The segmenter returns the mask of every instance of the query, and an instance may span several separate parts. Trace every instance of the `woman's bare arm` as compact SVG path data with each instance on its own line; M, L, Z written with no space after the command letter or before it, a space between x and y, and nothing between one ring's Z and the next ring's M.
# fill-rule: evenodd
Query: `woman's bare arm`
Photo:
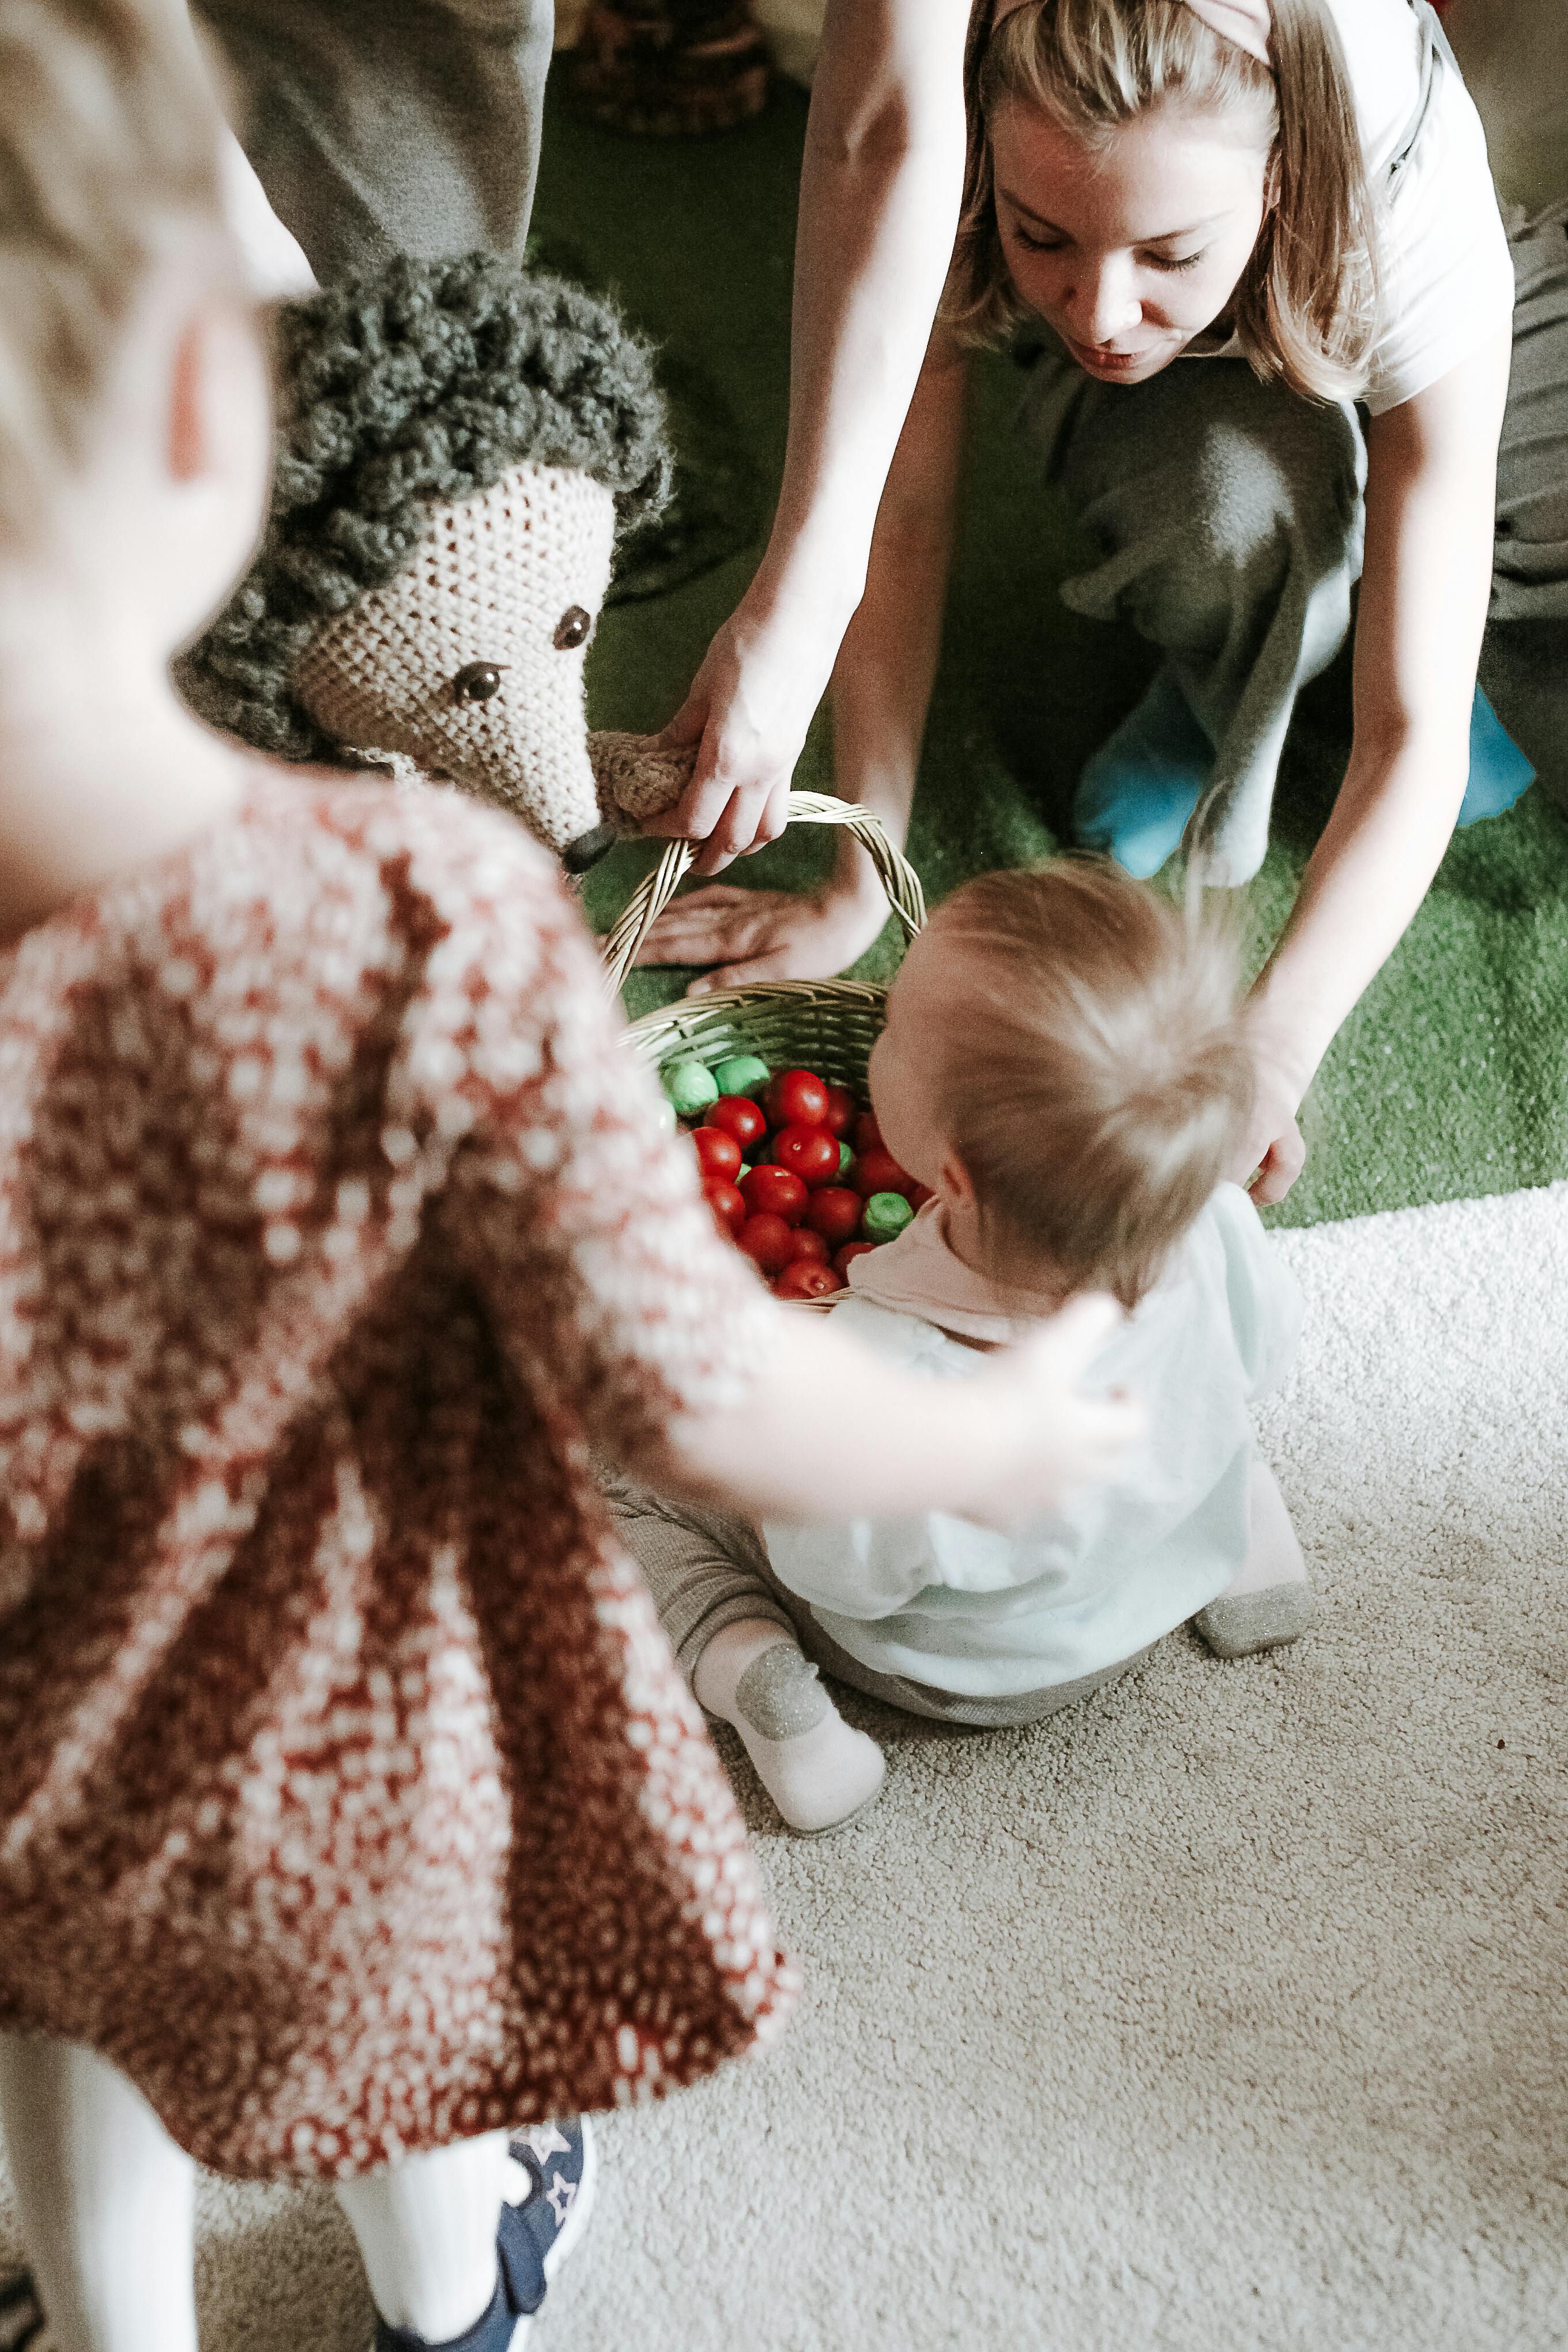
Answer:
M1411 922L1428 888L1452 833L1468 779L1470 712L1491 580L1498 446L1511 356L1506 335L1411 401L1373 420L1368 429L1366 551L1355 635L1353 746L1345 781L1308 867L1289 923L1254 995L1264 1082L1246 1171L1261 1163L1253 1195L1264 1202L1284 1197L1304 1157L1294 1114L1330 1043Z
M864 594L844 638L832 679L836 784L845 797L870 807L900 846L906 837L921 747L940 645L963 447L967 370L963 356L940 331L932 339L897 448L877 519ZM843 834L830 882L816 894L743 890L719 884L676 900L655 927L640 961L716 966L692 992L767 980L825 977L843 970L870 945L887 919L886 900L869 859L847 834Z
M751 587L710 648L668 738L702 740L691 787L659 829L709 843L699 870L709 874L782 830L789 777L861 593L878 508L945 279L959 215L965 140L963 70L969 0L828 0L803 163L792 333L790 427L783 485L768 548Z

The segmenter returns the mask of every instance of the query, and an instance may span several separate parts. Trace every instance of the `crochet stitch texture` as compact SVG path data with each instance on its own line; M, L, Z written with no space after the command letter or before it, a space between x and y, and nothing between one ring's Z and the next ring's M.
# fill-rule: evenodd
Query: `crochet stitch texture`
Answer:
M293 692L295 668L316 630L413 561L437 508L472 499L523 463L579 469L613 491L623 531L658 514L668 497L671 464L650 352L607 303L560 279L529 276L513 261L481 252L437 263L404 257L280 311L278 331L279 419L271 511L260 550L235 596L179 664L179 684L200 715L263 750L294 761L331 757L334 744Z
M478 498L437 509L414 560L312 636L295 675L295 696L333 740L396 767L400 761L512 810L547 847L560 853L607 816L588 757L583 665L610 573L615 508L609 490L583 472L530 465L510 470ZM481 699L464 697L460 681L476 666L489 669Z

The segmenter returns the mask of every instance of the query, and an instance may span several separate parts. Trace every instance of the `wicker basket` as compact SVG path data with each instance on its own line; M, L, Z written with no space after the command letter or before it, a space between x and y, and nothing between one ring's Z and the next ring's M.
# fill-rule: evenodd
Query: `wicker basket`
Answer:
M910 938L923 928L927 916L921 879L902 854L889 840L879 820L866 808L821 793L795 791L789 795L788 811L790 821L844 826L868 853L894 914ZM670 841L652 871L644 878L605 940L604 952L608 989L615 995L622 989L640 948L693 862L697 852L685 841ZM827 990L854 983L820 983ZM726 992L725 998L748 994L752 992ZM634 1034L647 1024L641 1022L634 1026Z
M673 1061L692 1057L712 1064L731 1054L755 1053L773 1068L804 1066L866 1098L867 1065L885 1016L886 989L851 980L760 983L680 1001L633 1022L626 1035L635 1052L661 1071ZM870 855L895 915L911 938L923 927L926 913L922 885L902 853L890 843L877 818L862 807L816 793L793 793L788 805L791 821L844 824ZM608 987L617 993L639 948L695 857L689 844L671 842L605 941ZM798 1302L820 1311L833 1300Z

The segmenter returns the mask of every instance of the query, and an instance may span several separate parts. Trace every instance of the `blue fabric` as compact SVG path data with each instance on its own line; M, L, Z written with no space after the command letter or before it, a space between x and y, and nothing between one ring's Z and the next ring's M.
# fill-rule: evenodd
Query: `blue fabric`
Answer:
M775 1579L807 1607L826 1638L863 1669L973 1701L1001 1700L1076 1683L1125 1662L1225 1592L1247 1558L1252 1441L1249 1404L1280 1381L1293 1354L1302 1308L1297 1283L1270 1245L1254 1204L1238 1187L1223 1183L1175 1247L1160 1279L1100 1352L1084 1382L1091 1391L1124 1389L1140 1399L1149 1416L1145 1442L1116 1477L1004 1531L935 1511L805 1528L765 1522L763 1536ZM836 1309L836 1321L858 1342L917 1377L973 1380L985 1359L918 1308L895 1308L890 1280L881 1300L861 1292ZM932 1316L942 1313L940 1269L923 1251L910 1291L926 1290ZM929 1207L926 1240L943 1244Z
M1506 812L1518 802L1536 776L1533 765L1504 729L1485 695L1478 686L1472 709L1470 737L1470 767L1467 790L1457 822L1461 828Z
M1178 848L1213 766L1215 752L1168 666L1163 666L1141 700L1085 765L1072 807L1072 831L1078 845L1107 854L1136 878L1152 877ZM1509 736L1479 686L1472 705L1469 777L1457 824L1463 827L1505 812L1515 804L1536 776L1531 762Z
M1072 829L1079 845L1108 854L1135 878L1150 878L1177 849L1213 767L1215 753L1168 666L1162 667L1144 696L1085 765L1072 807Z

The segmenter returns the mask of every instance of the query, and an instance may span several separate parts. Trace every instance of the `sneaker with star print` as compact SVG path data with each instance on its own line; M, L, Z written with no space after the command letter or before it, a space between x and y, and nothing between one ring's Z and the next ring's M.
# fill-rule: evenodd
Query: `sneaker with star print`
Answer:
M583 2236L594 2201L597 2168L596 2147L586 2118L571 2118L559 2124L537 2125L510 2136L509 2149L514 2169L515 2194L510 2191L502 2207L497 2243L499 2277L492 2304L473 2327L444 2346L435 2347L415 2333L378 2321L374 2352L522 2352L531 2316L539 2311L554 2274Z

